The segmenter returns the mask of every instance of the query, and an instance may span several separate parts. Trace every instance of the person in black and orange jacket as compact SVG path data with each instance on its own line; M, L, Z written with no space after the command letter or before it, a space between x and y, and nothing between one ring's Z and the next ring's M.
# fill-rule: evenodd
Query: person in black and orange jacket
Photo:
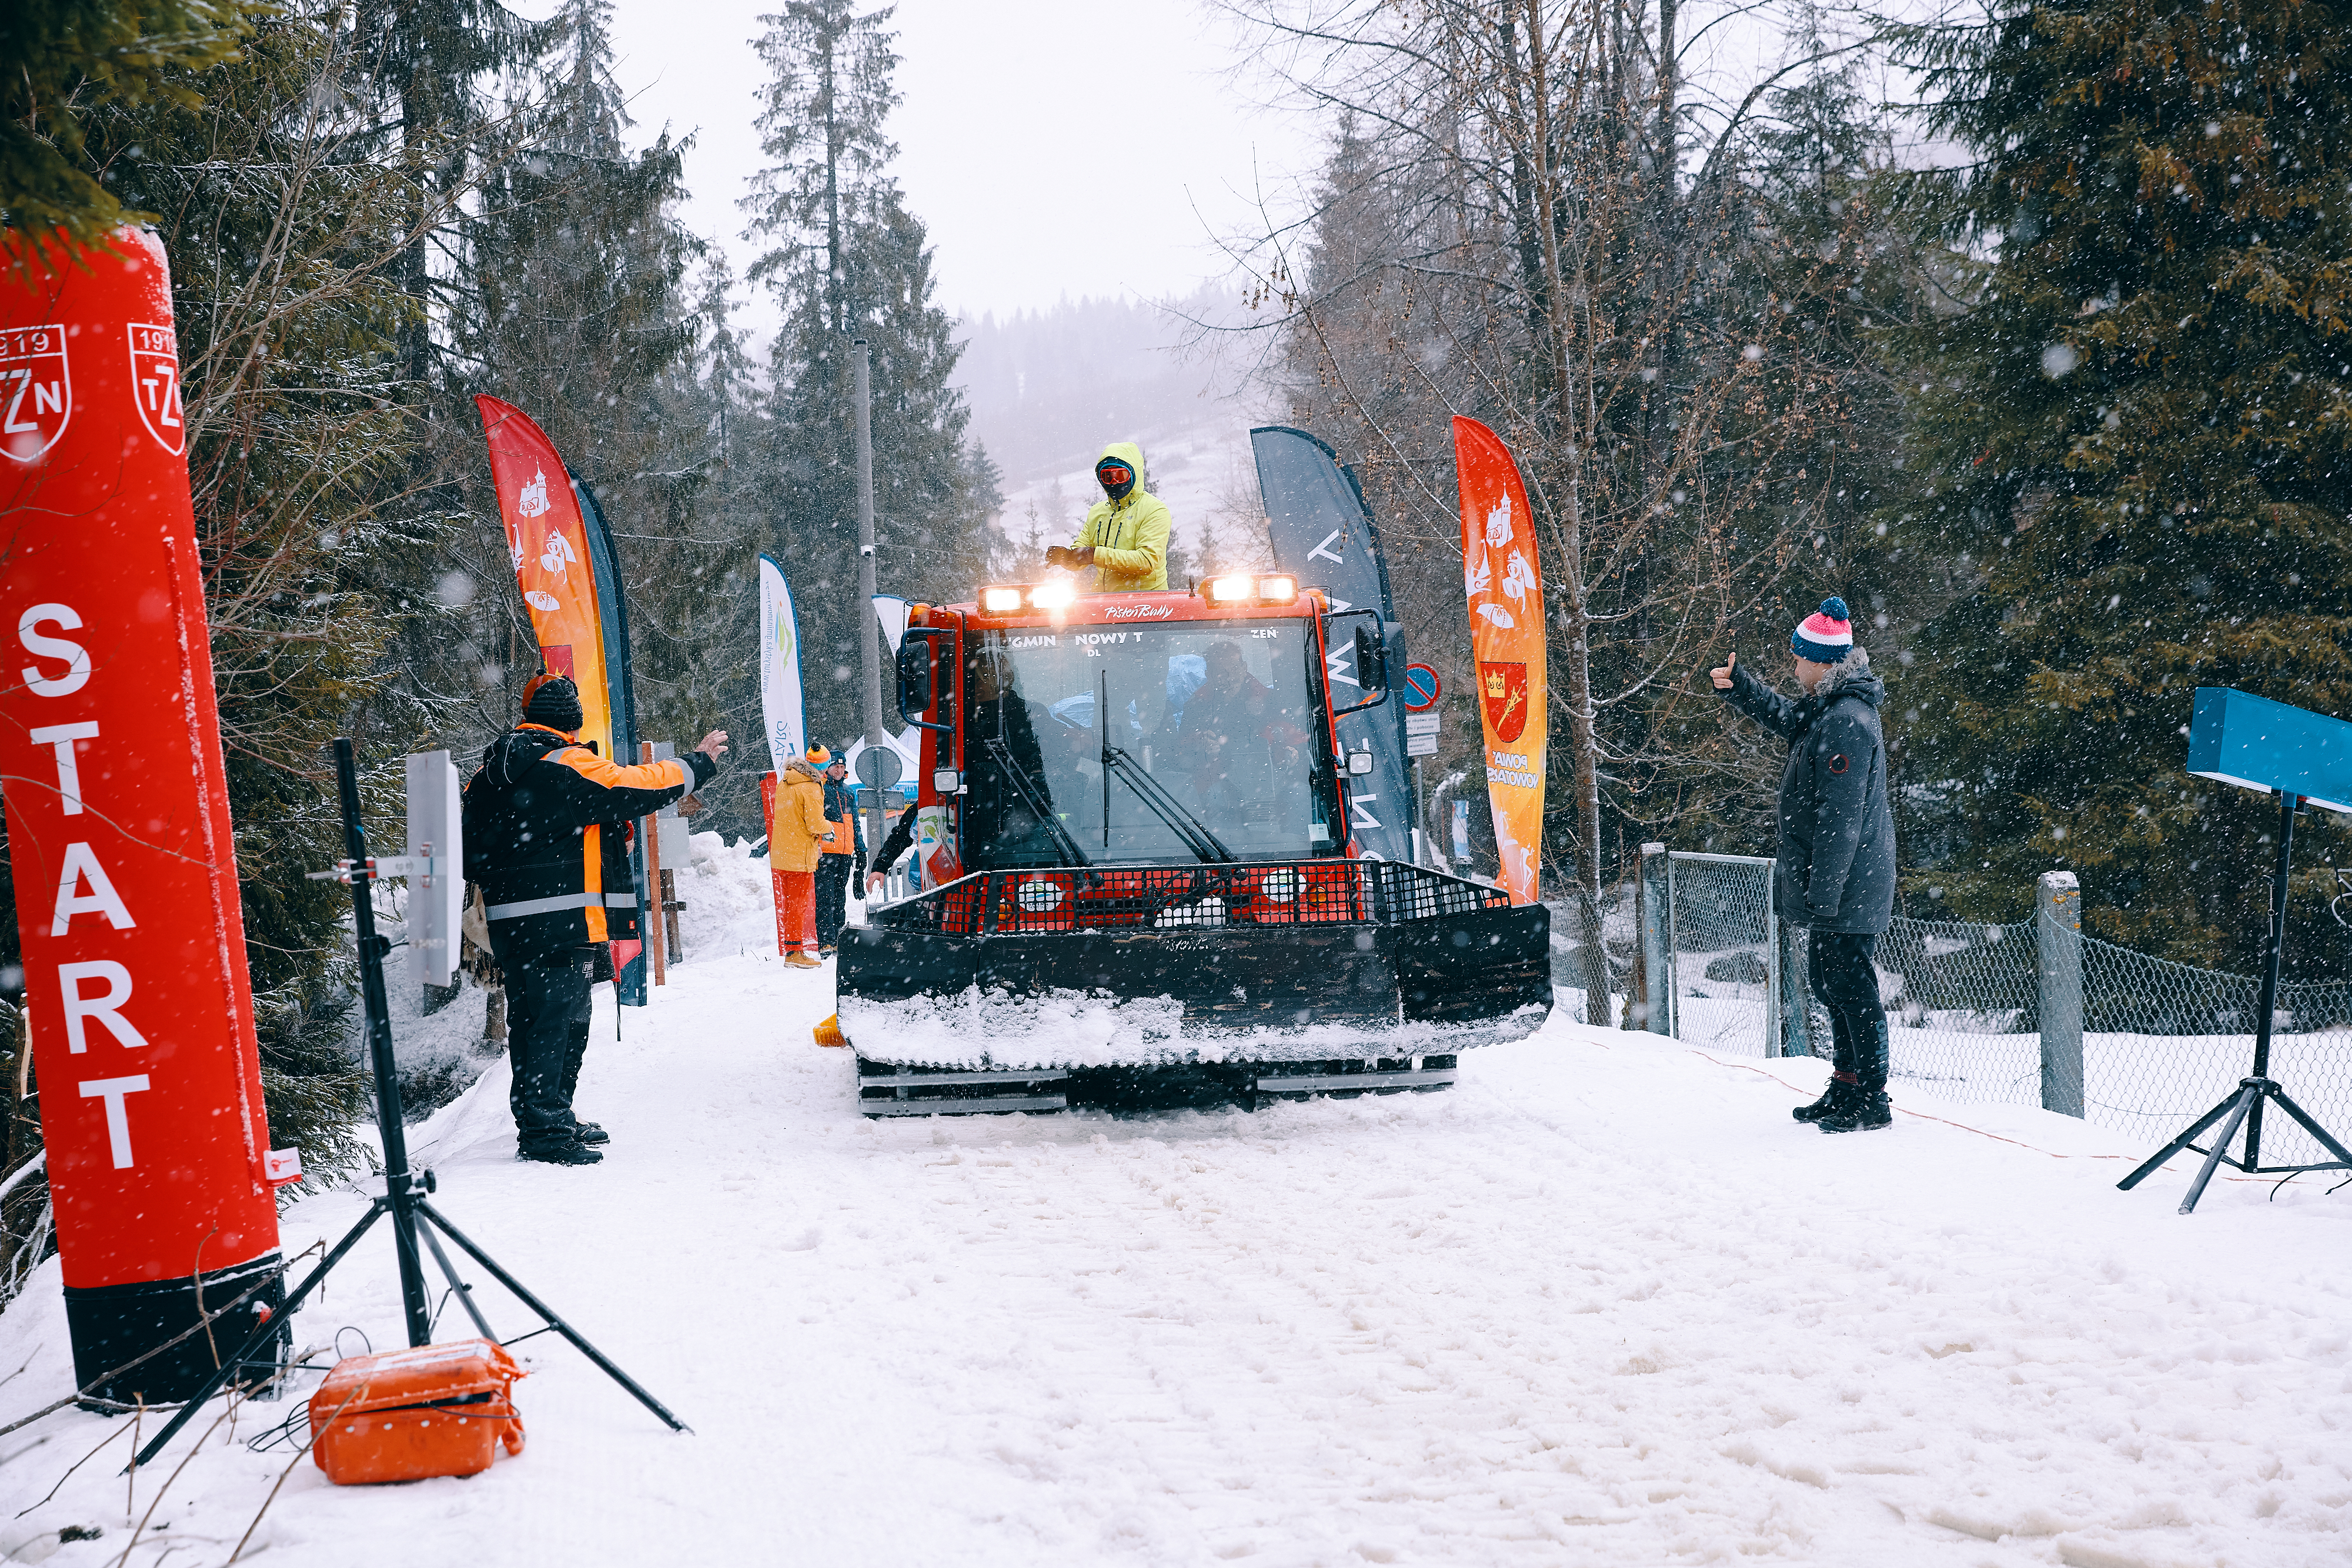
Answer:
M628 827L715 777L727 736L715 730L686 758L625 767L574 740L583 717L576 687L565 677L541 675L526 689L522 722L492 743L464 793L465 875L482 888L493 955L505 977L513 1080L510 1095L520 1158L562 1164L594 1164L603 1156L593 1145L608 1141L601 1126L578 1121L571 1104L588 1035L589 989L600 944L634 936L635 900L626 853Z

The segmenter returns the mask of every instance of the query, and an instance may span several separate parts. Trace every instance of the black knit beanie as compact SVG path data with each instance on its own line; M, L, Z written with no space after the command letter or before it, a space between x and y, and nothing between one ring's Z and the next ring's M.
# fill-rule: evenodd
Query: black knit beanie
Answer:
M576 686L569 678L556 676L541 682L527 700L522 716L524 722L568 733L578 730L584 720Z

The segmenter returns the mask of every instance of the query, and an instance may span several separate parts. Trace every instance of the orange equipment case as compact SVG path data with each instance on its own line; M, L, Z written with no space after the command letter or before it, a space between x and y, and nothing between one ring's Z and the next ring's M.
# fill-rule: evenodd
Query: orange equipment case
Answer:
M501 1344L479 1339L342 1359L309 1401L314 1459L335 1484L365 1484L474 1474L489 1469L500 1441L509 1455L520 1455L524 1444L523 1425L511 1402L511 1384L526 1375Z

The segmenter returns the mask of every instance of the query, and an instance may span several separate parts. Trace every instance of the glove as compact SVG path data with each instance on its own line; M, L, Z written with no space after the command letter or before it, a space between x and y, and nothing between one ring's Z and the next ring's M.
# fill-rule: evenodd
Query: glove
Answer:
M858 852L855 856L854 873L862 880L866 874L866 859L863 852Z

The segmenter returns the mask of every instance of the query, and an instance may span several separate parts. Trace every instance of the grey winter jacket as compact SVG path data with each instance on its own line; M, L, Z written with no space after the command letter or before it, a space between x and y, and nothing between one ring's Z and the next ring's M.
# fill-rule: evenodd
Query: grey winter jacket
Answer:
M1885 684L1870 670L1866 653L1858 647L1816 694L1797 699L1783 697L1735 664L1732 687L1723 694L1735 707L1790 741L1790 749L1779 796L1775 907L1780 916L1819 929L1847 933L1884 933L1890 924L1895 883L1895 838L1886 790L1885 754L1878 708L1885 696Z

